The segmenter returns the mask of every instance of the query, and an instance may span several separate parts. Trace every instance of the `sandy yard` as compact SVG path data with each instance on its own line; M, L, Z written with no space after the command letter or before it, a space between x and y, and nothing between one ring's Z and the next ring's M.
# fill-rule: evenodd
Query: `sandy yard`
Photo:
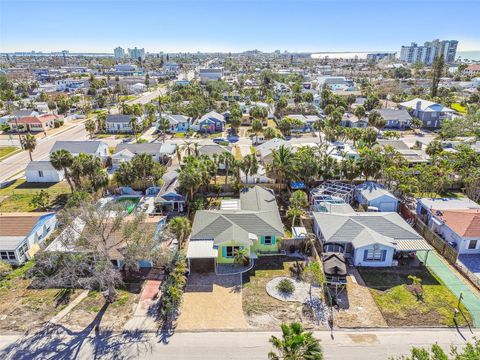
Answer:
M241 279L240 275L227 275L219 276L212 274L191 274L188 279L187 286L183 298L180 315L178 320L176 329L186 331L192 330L235 329L247 329L248 325L243 315L242 304Z
M120 290L119 289L118 300L107 307L103 315L101 313L105 302L102 294L96 291L91 291L88 296L75 307L63 318L59 321L59 325L63 325L72 330L82 330L92 323L96 317L101 316L100 328L118 331L122 330L129 319L133 316L140 295Z
M334 312L334 326L339 327L348 327L352 328L357 327L387 327L387 324L382 314L378 308L369 290L365 285L355 268L350 267L348 270L349 272L347 288L340 296L339 307L340 305L340 310Z

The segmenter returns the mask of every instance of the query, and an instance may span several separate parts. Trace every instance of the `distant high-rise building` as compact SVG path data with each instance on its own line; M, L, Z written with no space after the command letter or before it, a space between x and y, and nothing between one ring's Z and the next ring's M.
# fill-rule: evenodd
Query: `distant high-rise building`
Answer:
M419 62L428 65L432 64L436 57L443 55L446 63L454 63L455 59L458 42L457 40L445 40L441 41L437 39L429 42L425 42L423 46L418 46L417 43L413 43L409 46L402 46L400 54L400 60L410 63L415 63Z
M123 48L122 47L118 47L114 49L114 57L120 59L125 57L125 52Z
M145 58L145 52L144 48L140 49L139 50L136 46L134 49L128 49L128 53L129 57L135 60L138 60L139 58L143 61Z
M371 53L367 54L367 61L376 62L383 60L394 60L396 56L396 53L394 52L392 53Z

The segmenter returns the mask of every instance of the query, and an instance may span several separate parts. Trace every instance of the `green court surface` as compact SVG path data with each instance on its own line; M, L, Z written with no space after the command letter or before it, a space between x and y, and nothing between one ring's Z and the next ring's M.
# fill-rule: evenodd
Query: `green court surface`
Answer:
M427 258L426 266L435 273L457 298L462 294L462 302L469 311L475 324L475 327L480 327L480 298L466 283L467 280L463 278L453 270L449 266L435 251L430 251ZM417 256L421 261L425 262L425 258L426 252L417 252Z

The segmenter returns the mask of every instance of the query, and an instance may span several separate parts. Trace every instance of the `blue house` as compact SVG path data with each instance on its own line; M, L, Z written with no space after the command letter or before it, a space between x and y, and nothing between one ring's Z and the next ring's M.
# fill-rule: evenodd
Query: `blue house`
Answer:
M195 128L198 132L202 132L211 133L220 132L224 131L226 122L225 116L214 111L211 111L203 116L197 120Z
M183 115L177 114L167 114L169 115L164 115L164 118L170 123L171 127L169 131L173 133L178 133L176 132L182 133L187 132L190 128L190 118Z

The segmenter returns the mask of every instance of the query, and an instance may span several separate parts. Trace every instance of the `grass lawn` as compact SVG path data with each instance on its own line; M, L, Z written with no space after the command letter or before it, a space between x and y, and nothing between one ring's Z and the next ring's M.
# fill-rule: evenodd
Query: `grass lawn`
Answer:
M9 156L13 155L19 148L11 146L6 146L8 147L0 147L0 160L2 160L8 157Z
M127 101L135 99L135 96L133 95L120 95L119 98L120 101Z
M235 146L235 159L238 160L242 160L243 158L241 151L239 146Z
M58 300L62 293L62 289L29 289L30 280L24 278L25 272L35 264L32 262L28 262L23 266L18 268L13 271L6 277L0 281L0 320L0 330L19 331L26 331L38 327L55 315L67 305L66 303L59 304ZM77 290L70 295L70 300L72 300L81 292Z
M124 325L133 315L139 295L128 292L124 290L118 290L119 292L117 301L107 307L105 312L102 317L101 323L101 327L116 330L122 330ZM61 321L61 324L73 329L82 329L88 326L95 318L105 304L103 295L97 291L91 291L88 296L67 314Z
M267 122L267 126L272 128L277 129L277 125L275 121L272 119L268 119Z
M453 319L454 310L459 301L436 276L423 267L397 267L392 269L370 268L358 268L360 273L371 292L376 303L389 326L455 326ZM422 299L419 299L405 286L411 284L408 275L413 275L422 279L423 294ZM458 326L466 326L467 324L463 316L457 315ZM461 309L471 325L472 321L467 309L462 304Z
M19 179L9 186L0 190L0 212L27 212L36 210L30 203L34 195L42 190L46 191L50 194L51 206L65 203L70 192L70 188L66 182L60 182L55 184L47 183L44 184L40 183L26 183L26 179Z

